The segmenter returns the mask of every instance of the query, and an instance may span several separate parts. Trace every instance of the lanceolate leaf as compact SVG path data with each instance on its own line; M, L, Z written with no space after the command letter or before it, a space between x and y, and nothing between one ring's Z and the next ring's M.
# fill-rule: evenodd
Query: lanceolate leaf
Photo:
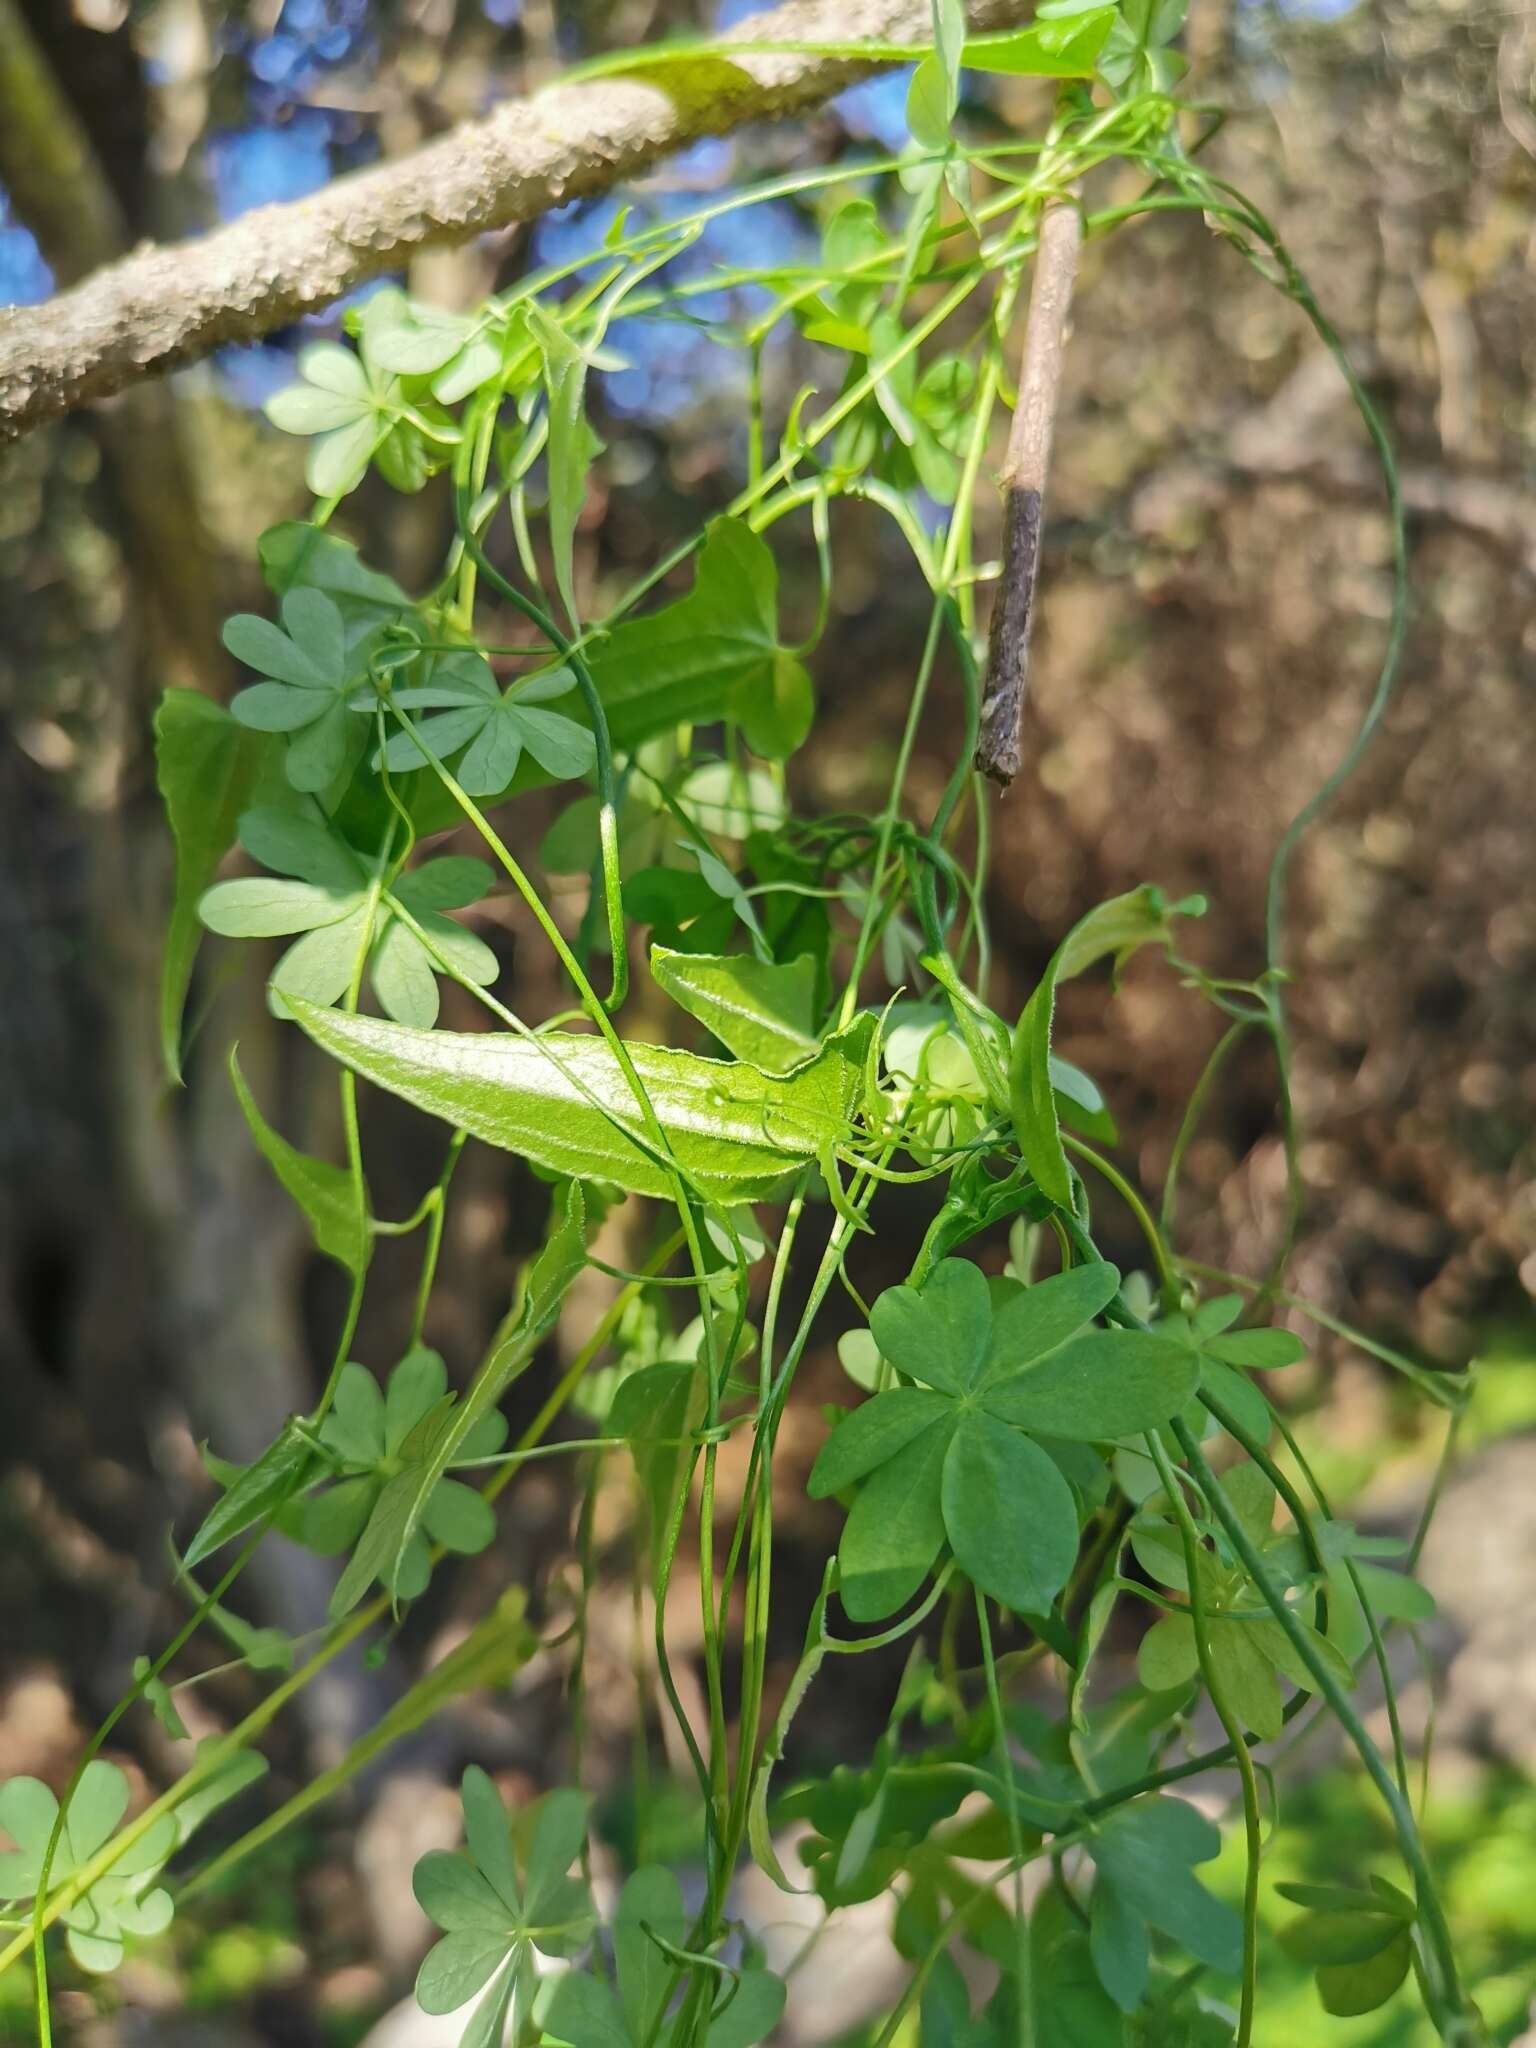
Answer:
M552 322L539 323L546 340L548 412L548 515L557 586L573 623L580 623L574 588L572 551L595 440L584 407L587 359Z
M633 1372L618 1384L608 1419L611 1432L627 1439L649 1512L652 1567L659 1578L665 1562L663 1539L681 1487L691 1468L690 1434L703 1421L707 1398L705 1375L696 1364L664 1362Z
M1015 1033L1010 1070L1010 1092L1016 1134L1025 1162L1041 1190L1062 1209L1072 1205L1070 1172L1062 1143L1051 1062L1054 1003L1058 983L1076 976L1107 955L1113 954L1118 964L1148 941L1167 941L1173 916L1201 914L1204 899L1192 898L1170 906L1157 888L1146 885L1096 907L1071 930L1058 948L1024 1010Z
M785 964L761 961L750 955L724 956L675 952L660 946L652 946L651 966L654 979L682 1008L707 1026L732 1053L770 1073L786 1071L804 1062L817 1050L813 1022L817 973L815 960L809 954Z
M315 1453L297 1422L291 1420L273 1443L242 1474L211 1511L189 1545L184 1560L188 1570L225 1543L273 1513L298 1491L315 1460Z
M317 1248L356 1275L368 1263L371 1241L366 1210L359 1204L350 1173L295 1149L267 1123L250 1092L232 1048L229 1059L230 1075L240 1106L255 1143L280 1182L309 1220Z
M345 1065L422 1109L555 1173L610 1182L631 1192L664 1197L673 1191L673 1180L647 1143L636 1097L609 1045L597 1037L552 1032L536 1040L513 1035L430 1032L326 1010L293 998L290 1005L309 1036ZM680 1169L700 1191L727 1203L767 1196L791 1170L847 1136L862 1082L864 1055L872 1020L865 1018L828 1040L821 1052L784 1077L769 1076L744 1063L724 1063L657 1046L634 1043L627 1049Z
M1093 7L1061 20L1041 21L1009 34L972 38L964 45L962 68L992 73L1066 78L1091 76L1098 56L1118 15L1115 7Z
M381 1579L396 1600L409 1598L422 1589L413 1576L403 1576L399 1564L411 1538L410 1517L421 1481L420 1465L411 1464L388 1480L377 1498L366 1526L333 1593L330 1608L332 1619L340 1619L355 1606L375 1579Z
M197 904L235 838L236 822L248 803L263 757L279 758L279 744L240 725L225 709L196 690L167 690L154 719L157 780L176 846L175 892L166 937L160 988L160 1031L163 1062L172 1080L181 1080L181 1018L201 934Z

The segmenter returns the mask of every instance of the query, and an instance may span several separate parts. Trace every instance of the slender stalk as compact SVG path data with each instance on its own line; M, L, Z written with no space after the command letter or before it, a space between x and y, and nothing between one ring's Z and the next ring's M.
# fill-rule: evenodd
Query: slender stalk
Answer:
M1003 1788L1010 1854L1014 1867L1013 1891L1014 1957L1019 2013L1017 2038L1018 2048L1035 2048L1036 2035L1033 1985L1031 1977L1030 1931L1023 1888L1024 1851L1015 1778L985 1596L976 1590L975 1603L998 1768Z
M1450 1933L1410 1805L1333 1671L1319 1655L1225 1496L1194 1435L1180 1418L1170 1426L1188 1467L1198 1481L1211 1510L1248 1575L1269 1606L1276 1621L1345 1732L1388 1810L1404 1860L1413 1878L1434 1994L1430 2013L1444 2039L1472 2041L1480 2036L1468 2030L1479 2024L1463 1990Z
M1157 1431L1153 1430L1144 1439L1178 1523L1189 1591L1189 1613L1203 1681L1237 1764L1241 1786L1246 1852L1243 1912L1243 1950L1239 2022L1235 2048L1251 2048L1257 1993L1258 1921L1258 1888L1262 1854L1261 1817L1256 1774L1241 1725L1227 1702L1211 1650L1201 1574L1202 1552L1198 1534L1181 1487Z

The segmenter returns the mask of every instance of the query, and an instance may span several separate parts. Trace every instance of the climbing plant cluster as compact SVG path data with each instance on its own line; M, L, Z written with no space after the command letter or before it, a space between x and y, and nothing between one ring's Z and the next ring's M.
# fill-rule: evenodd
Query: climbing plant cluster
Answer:
M157 717L159 776L179 862L162 997L165 1061L179 1076L185 1002L202 938L280 944L269 1005L336 1075L342 1159L304 1154L270 1125L230 1049L227 1066L254 1143L351 1289L321 1397L248 1466L206 1455L216 1500L176 1557L194 1611L97 1734L61 1802L33 1779L0 1789L9 1963L32 1962L43 2042L54 1928L89 1972L164 1929L176 1902L279 1833L462 1690L506 1684L541 1646L532 1606L516 1586L332 1769L199 1866L197 1825L261 1774L260 1735L347 1645L379 1641L448 1561L492 1544L498 1501L535 1458L568 1458L590 1500L603 1469L632 1471L642 1693L664 1701L698 1784L703 1892L655 1860L643 1791L635 1863L600 1916L577 1743L532 1808L511 1814L482 1770L463 1777L464 1850L421 1859L414 1891L440 1933L416 1980L428 2013L464 2013L463 2044L751 2048L779 2022L786 1984L734 1910L744 1860L831 1915L888 1890L908 1984L873 2038L985 2044L1247 2044L1262 1986L1255 1889L1277 1795L1262 1747L1313 1716L1335 1719L1387 1808L1396 1856L1325 1888L1297 1887L1287 1947L1313 1965L1329 2013L1371 2011L1411 1978L1442 2039L1482 2038L1420 1843L1396 1708L1383 1755L1353 1701L1363 1667L1391 1688L1383 1638L1432 1611L1406 1557L1335 1516L1267 1391L1305 1347L1273 1321L1288 1244L1265 1275L1217 1275L1180 1253L1175 1181L1209 1091L1196 1090L1160 1191L1118 1163L1114 1104L1052 1041L1058 985L1150 948L1238 1033L1269 1039L1299 1213L1282 952L1285 865L1312 805L1276 857L1265 969L1250 980L1212 978L1180 950L1203 905L1144 885L1083 912L1015 1022L989 1002L986 787L974 771L988 584L972 516L1014 388L1014 334L1044 209L1073 205L1091 239L1170 208L1202 219L1287 295L1338 359L1397 501L1387 444L1333 333L1264 217L1201 166L1202 116L1177 102L1179 0L1052 1L1028 29L968 39L956 0L935 0L933 44L914 72L904 154L783 177L680 219L621 215L602 246L457 316L382 289L347 317L348 340L309 346L270 417L308 442L314 516L267 532L259 548L270 604L224 630L246 679L229 708L172 691ZM598 442L587 397L634 321L700 324L744 363L746 481L732 505L595 616L573 548ZM872 813L800 814L787 765L809 736L848 500L888 518L930 600L890 790ZM469 1141L514 1153L548 1190L548 1228L488 1352L456 1385L424 1336L457 1161ZM829 1419L808 1492L844 1510L791 1683L768 1711L776 1442L817 1318L846 1308L844 1408ZM262 1702L125 1825L126 1780L96 1752L135 1702L184 1734L170 1662L205 1629L271 1684ZM905 1641L911 1648L875 1753L818 1778L792 1773L795 1714L841 1660ZM362 560L335 516L370 469L404 492L442 474L455 533L438 581L414 595ZM639 1253L533 1422L510 1443L505 1396L536 1367L602 1220L624 1203ZM302 1646L229 1610L228 1588L274 1529L337 1564L329 1626ZM442 1173L403 1221L373 1212L358 1107L381 1088L442 1126ZM703 274L681 262L707 222L790 197L822 223L816 261ZM418 1237L421 1274L408 1346L382 1380L350 1358L380 1236ZM1057 78L1056 115L1043 138L971 144L955 125L965 69ZM495 896L559 965L571 1008L530 1019L504 1001L498 958L461 914ZM892 1182L932 1197L908 1278L865 1302L859 1266ZM1241 1911L1201 1882L1222 1836L1187 1790L1234 1782L1249 1875ZM664 1618L682 1550L697 1560L700 1714L687 1711ZM939 692L958 743L938 805L916 816L906 780L921 719ZM808 526L820 565L820 605L791 633L773 551L785 522ZM787 330L814 356L816 380L775 410L762 363ZM1121 1273L1097 1249L1100 1205L1128 1208L1145 1239L1145 1270ZM624 1010L641 976L673 1020L665 1043L625 1035ZM535 858L520 824L522 797L557 784L564 794ZM1454 1417L1463 1386L1376 1349ZM1385 705L1403 621L1400 589L1381 685L1333 793ZM745 1450L738 1506L722 1505L716 1464L734 1438ZM1111 1628L1141 1645L1130 1685L1098 1654ZM474 1032L438 1028L444 984L484 1016Z

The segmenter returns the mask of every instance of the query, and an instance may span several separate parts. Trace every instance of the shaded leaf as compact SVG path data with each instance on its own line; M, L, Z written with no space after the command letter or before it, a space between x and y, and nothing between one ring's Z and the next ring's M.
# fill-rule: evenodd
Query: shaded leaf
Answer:
M1187 1803L1164 1795L1135 1801L1111 1814L1087 1846L1100 1872L1117 1888L1127 1906L1212 1968L1234 1973L1240 1965L1242 1948L1241 1919L1233 1908L1211 1896L1193 1875L1193 1866L1214 1859L1220 1848L1219 1832Z
M1406 1979L1413 1960L1412 1937L1401 1931L1393 1941L1367 1960L1349 1963L1322 1965L1317 1970L1318 1991L1325 2009L1334 2016L1351 2017L1374 2011L1390 1999Z
M207 1516L185 1552L184 1563L189 1570L222 1545L277 1511L307 1480L316 1456L299 1422L291 1419L271 1445L239 1476Z
M768 545L741 520L723 517L710 524L697 559L694 587L688 595L651 614L622 622L589 650L589 663L605 706L615 747L627 749L681 724L744 716L747 706L773 702L781 650L777 622L777 567Z
M871 1477L861 1491L845 1525L839 1549L839 1588L844 1608L854 1621L879 1621L895 1611L920 1588L934 1566L945 1537L941 1484L952 1425L941 1420L909 1443Z
M977 1588L1017 1613L1047 1613L1071 1571L1077 1552L1079 1531L1076 1508L1070 1488L1049 1455L1028 1438L979 1412L963 1417L949 1444L943 1472L943 1520L956 1560Z
M951 1395L962 1395L978 1381L987 1358L992 1326L992 1309L985 1276L967 1259L946 1259L935 1266L921 1290L905 1286L886 1290L874 1304L870 1326L881 1353L903 1373Z
M162 961L159 1016L162 1058L171 1079L181 1079L181 1019L201 934L197 905L234 839L237 819L248 801L268 744L239 724L224 708L198 691L177 689L165 692L154 720L157 783L177 850L175 886Z
M279 1181L308 1218L317 1248L356 1275L366 1268L372 1246L366 1209L360 1205L349 1172L298 1151L266 1123L249 1090L239 1066L236 1049L230 1049L229 1072L243 1114L257 1146Z
M1199 1363L1184 1346L1131 1330L1091 1330L1064 1343L1041 1360L986 1386L982 1397L988 1412L1006 1422L1050 1436L1077 1441L1114 1438L1157 1427L1181 1411L1199 1383Z
M1090 1950L1097 1977L1123 2013L1133 2013L1143 2000L1150 1972L1150 1946L1145 1919L1127 1905L1113 1884L1101 1875L1093 1887L1090 1916Z
M1371 1909L1378 1904L1368 1895L1355 1895L1350 1910L1313 1911L1281 1930L1280 1944L1293 1959L1308 1966L1352 1964L1369 1960L1404 1934L1404 1923L1399 1916Z

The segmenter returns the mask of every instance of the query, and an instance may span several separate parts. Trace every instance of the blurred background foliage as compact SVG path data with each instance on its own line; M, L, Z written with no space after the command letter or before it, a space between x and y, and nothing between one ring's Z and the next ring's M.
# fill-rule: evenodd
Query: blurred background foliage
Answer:
M1210 154L1276 218L1393 425L1411 521L1417 609L1403 689L1370 762L1302 855L1291 912L1308 1208L1290 1285L1427 1362L1484 1364L1425 1571L1442 1606L1407 1694L1417 1732L1439 1719L1428 1820L1476 1987L1504 2040L1536 2039L1536 1456L1536 893L1532 892L1536 590L1536 29L1496 0L1193 0L1187 36L1197 93L1232 110ZM207 1499L196 1443L247 1456L310 1399L339 1300L247 1145L216 1048L236 1034L257 1095L296 1141L326 1151L331 1090L283 1041L232 955L205 961L188 1090L168 1098L156 1061L154 986L170 865L149 762L149 712L166 683L228 690L219 619L260 599L253 544L263 526L303 512L302 454L255 411L316 321L36 434L0 460L0 1431L0 1771L64 1779L80 1738L175 1621L162 1532ZM1387 607L1389 537L1378 488L1339 383L1289 308L1193 222L1163 216L1087 251L1058 445L1026 776L996 810L991 892L998 1007L1021 1003L1062 930L1094 900L1147 879L1213 899L1189 947L1215 973L1258 968L1264 868L1280 829L1341 751L1372 681ZM0 0L0 31L23 21L78 132L66 177L32 146L59 106L0 106L0 303L38 301L142 236L177 237L414 145L583 56L711 22L666 0ZM563 1667L547 1656L509 1697L472 1697L397 1751L345 1801L243 1868L105 1986L64 1979L65 2036L92 2045L360 2041L402 1992L425 1936L405 1878L415 1854L453 1837L452 1778L471 1755L524 1793L547 1781L564 1722ZM739 364L707 336L625 327L597 399L608 450L580 534L582 580L600 598L731 497L746 461ZM842 532L832 626L816 665L823 723L790 772L806 809L878 801L893 756L924 617L890 536L855 512ZM435 1586L382 1656L341 1664L275 1732L273 1799L333 1758L513 1578L558 1614L573 1501L547 1466L512 1489L496 1547ZM1334 1494L1374 1528L1407 1528L1421 1502L1444 1428L1369 1359L1329 1340L1276 1390ZM1063 1002L1062 1043L1105 1083L1132 1163L1154 1185L1219 1022L1155 966L1138 966L1118 994L1075 983ZM1284 1185L1271 1072L1257 1043L1236 1050L1185 1172L1182 1235L1195 1257L1257 1271L1278 1230ZM504 1309L517 1260L540 1236L543 1194L515 1164L470 1148L428 1335L461 1375ZM628 197L662 211L760 174L902 140L904 76L863 84L799 124L699 146ZM778 1684L787 1678L832 1522L800 1492L837 1379L831 1319L783 1438ZM597 1585L588 1654L589 1770L608 1842L622 1850L633 1740L626 1584ZM415 261L406 283L423 298L459 305L602 236L617 199ZM1353 1782L1311 1781L1308 1750L1287 1778L1284 1833L1265 1880L1342 1874L1377 1821ZM451 522L441 489L402 499L370 481L343 518L375 563L415 583L438 558ZM857 1926L796 1983L795 2038L857 2037L859 1983L878 2001L880 1951ZM437 1166L432 1132L385 1098L368 1103L370 1173L381 1214L405 1213ZM241 1587L248 1618L300 1634L324 1613L322 1562L269 1542ZM796 1738L820 1761L863 1757L886 1712L876 1687L812 1695ZM791 259L816 224L792 202L752 210L688 261ZM482 924L524 1015L558 1005L553 968L504 902ZM358 1356L381 1368L399 1353L414 1275L383 1243ZM1316 1994L1271 1948L1261 2038L1270 2048L1318 2037ZM896 1189L859 1281L868 1294L902 1275L924 1218ZM193 1735L227 1725L254 1696L247 1672L214 1671L179 1697ZM111 1752L145 1788L174 1774L177 1746L140 1711ZM1009 80L969 106L978 127L1041 125L1044 89ZM942 788L956 721L940 697L911 781L920 810ZM1382 2048L1426 2039L1404 2002L1327 2037ZM590 1273L567 1309L548 1373L588 1329L607 1283ZM598 1495L598 1548L621 1549L630 1493L617 1473ZM521 800L510 829L531 854L553 813L539 796ZM785 545L789 600L810 612L816 566ZM24 1981L0 1985L0 2032L22 2038ZM437 2038L398 2021L371 2034L378 2048ZM678 1572L679 1649L696 1602ZM697 1821L679 1794L678 1856Z

